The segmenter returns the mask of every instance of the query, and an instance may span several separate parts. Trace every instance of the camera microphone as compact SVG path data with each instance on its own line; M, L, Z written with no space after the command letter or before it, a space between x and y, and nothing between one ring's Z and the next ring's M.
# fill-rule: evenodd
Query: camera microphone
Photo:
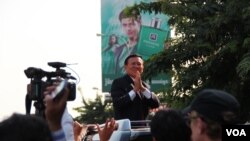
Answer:
M48 62L48 65L57 69L58 69L62 67L66 67L67 64L66 63L58 62Z

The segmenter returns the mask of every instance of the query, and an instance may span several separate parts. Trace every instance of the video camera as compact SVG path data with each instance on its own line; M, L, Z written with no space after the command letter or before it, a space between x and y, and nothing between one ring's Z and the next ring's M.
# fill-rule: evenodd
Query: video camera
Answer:
M32 100L39 101L43 101L44 96L43 95L44 90L45 92L46 87L53 84L53 82L57 81L58 78L71 80L70 79L76 80L75 77L71 76L71 74L67 72L63 69L60 68L65 67L66 67L66 64L61 62L48 62L48 65L54 68L56 68L56 71L51 72L45 71L39 68L31 67L27 68L24 72L27 77L31 79L31 81L29 85L28 83L27 90L27 94L29 95L29 99ZM76 84L72 82L68 82L67 86L69 90L70 94L69 93L68 101L72 101L75 100L76 96ZM48 78L45 80L43 80L44 77Z
M66 64L61 62L48 62L48 65L54 68L56 68L56 71L51 72L45 71L39 68L31 67L27 68L24 72L27 77L31 79L31 81L27 86L27 94L25 98L25 100L26 114L30 114L31 105L33 100L35 101L34 105L36 109L34 114L41 117L45 117L44 113L45 107L43 100L44 98L43 93L45 90L47 86L51 86L54 82L58 81L58 77L60 79L67 79L67 85L66 85L69 90L69 96L67 100L71 101L75 100L76 96L76 84L73 82L69 82L70 79L76 80L76 78L72 76L71 75L71 74L67 72L63 69L60 68L65 67L66 67ZM45 81L43 78L45 78L46 77Z

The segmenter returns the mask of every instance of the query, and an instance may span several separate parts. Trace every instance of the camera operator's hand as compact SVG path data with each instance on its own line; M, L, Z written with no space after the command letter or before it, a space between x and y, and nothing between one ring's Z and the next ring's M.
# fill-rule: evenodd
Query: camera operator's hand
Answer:
M44 93L44 101L46 106L45 111L45 116L49 126L51 130L52 131L56 131L62 128L61 125L61 120L63 113L65 109L66 104L69 93L69 92L68 88L64 88L63 94L61 98L57 99L53 99L51 95L50 95L56 88L58 84L55 84L55 85L47 87L45 92Z

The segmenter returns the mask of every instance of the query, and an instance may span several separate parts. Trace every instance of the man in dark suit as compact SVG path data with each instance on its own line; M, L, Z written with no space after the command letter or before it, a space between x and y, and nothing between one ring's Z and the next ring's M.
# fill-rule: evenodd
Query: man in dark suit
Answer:
M160 104L160 103L157 97L150 91L148 86L141 80L141 75L143 71L144 68L143 61L142 57L134 54L129 56L125 59L124 63L124 67L127 74L123 76L114 80L111 87L111 93L115 115L115 120L123 119L127 118L133 121L136 120L145 120L148 114L149 110L149 108L158 108Z

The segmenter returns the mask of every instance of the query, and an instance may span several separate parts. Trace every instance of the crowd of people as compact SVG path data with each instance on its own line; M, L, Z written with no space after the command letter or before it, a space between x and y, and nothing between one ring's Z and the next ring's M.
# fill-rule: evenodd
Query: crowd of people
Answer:
M116 120L123 119L128 119L132 121L145 120L150 109L155 109L155 115L151 118L150 127L152 136L155 141L162 141L166 140L171 141L218 141L222 139L222 125L227 124L237 124L240 105L238 101L230 94L224 91L213 89L205 89L199 92L190 104L189 106L182 110L168 109L165 108L159 109L160 102L156 95L152 92L146 83L142 81L141 76L144 68L142 57L134 54L127 57L124 62L124 66L126 73L125 75L114 80L111 89L111 94L113 102L114 114L114 118L108 119L102 128L98 124L94 125L85 125L72 120L69 116L66 108L69 91L67 87L64 88L62 97L55 99L50 95L56 89L58 82L51 86L48 86L43 94L44 95L45 113L45 118L31 115L24 115L15 113L11 116L0 123L0 141L32 141L36 140L47 141L81 141L90 127L96 128L99 134L100 141L108 141L112 134L117 128Z
M200 92L197 95L190 104L189 106L180 111L174 110L175 109L169 110L161 110L155 114L151 122L151 132L153 137L158 141L163 141L166 139L169 141L218 141L222 140L222 126L226 124L238 124L239 122L238 117L240 106L239 102L230 94L224 91L213 89L205 89Z
M98 132L100 136L100 141L107 141L116 127L115 119L108 119L104 127L99 127L99 124L93 125L87 125L81 124L76 121L71 122L69 118L69 114L66 107L69 94L69 91L67 87L64 88L62 96L59 98L53 98L51 94L56 88L59 82L55 82L55 84L47 87L45 92L43 93L44 97L44 103L46 107L44 113L45 111L45 118L35 115L14 113L8 118L0 122L0 140L3 141L81 141L86 134L89 127L97 128Z

